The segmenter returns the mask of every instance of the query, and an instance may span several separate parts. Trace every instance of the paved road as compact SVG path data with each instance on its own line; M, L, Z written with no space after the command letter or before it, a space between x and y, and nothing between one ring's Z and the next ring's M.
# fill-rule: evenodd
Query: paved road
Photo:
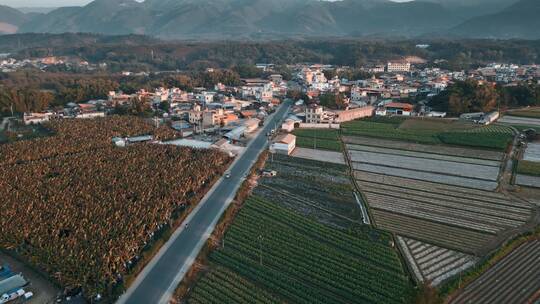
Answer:
M196 258L199 252L212 232L219 219L231 202L244 179L244 175L248 173L260 154L267 146L267 133L284 118L291 105L285 102L267 122L261 131L251 142L245 150L232 165L229 171L232 176L228 179L222 179L218 181L198 206L184 222L190 225L180 227L154 258L141 273L125 294L118 300L117 304L134 304L167 303L175 289Z

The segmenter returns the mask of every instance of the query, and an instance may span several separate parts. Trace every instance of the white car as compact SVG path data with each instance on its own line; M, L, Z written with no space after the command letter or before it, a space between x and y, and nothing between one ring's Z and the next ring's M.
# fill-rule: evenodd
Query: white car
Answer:
M230 173L226 173L225 176L226 180L227 179L231 178L231 174Z

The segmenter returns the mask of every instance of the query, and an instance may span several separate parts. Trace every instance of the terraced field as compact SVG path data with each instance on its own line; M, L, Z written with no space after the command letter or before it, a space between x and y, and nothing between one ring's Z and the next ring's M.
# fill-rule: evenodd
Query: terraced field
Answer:
M425 282L431 282L431 286L436 286L445 280L475 265L479 259L474 256L436 246L426 243L398 236L397 238L399 246L401 247L418 281Z
M225 247L214 251L210 256L210 269L196 285L188 298L188 303L356 303L409 303L411 295L411 286L398 257L387 241L373 241L368 233L351 233L334 229L307 218L277 204L252 196L244 206L225 236Z
M505 257L477 279L470 284L456 297L449 303L453 304L475 304L508 303L524 304L527 303L537 303L540 299L540 240L536 240L525 243Z
M468 188L447 185L373 173L356 171L355 176L359 187L369 203L377 226L403 236L422 241L438 246L472 254L482 254L488 248L492 248L497 242L497 236L507 230L517 228L525 224L531 218L533 208L526 203L510 200L501 194Z

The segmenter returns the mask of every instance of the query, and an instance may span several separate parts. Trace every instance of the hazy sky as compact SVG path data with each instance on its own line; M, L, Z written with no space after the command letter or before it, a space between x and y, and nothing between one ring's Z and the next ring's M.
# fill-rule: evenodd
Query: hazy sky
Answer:
M71 6L85 5L93 0L0 0L0 4L15 7L48 7ZM398 2L410 1L411 0L392 0Z

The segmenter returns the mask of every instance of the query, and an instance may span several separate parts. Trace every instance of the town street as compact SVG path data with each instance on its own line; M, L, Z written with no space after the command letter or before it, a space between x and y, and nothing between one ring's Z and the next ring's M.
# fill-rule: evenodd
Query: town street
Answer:
M267 133L282 121L289 110L291 103L284 103L278 109L274 115L269 118L262 129L246 148L244 152L235 161L230 167L231 178L221 178L207 194L178 230L172 236L150 263L144 269L124 295L116 303L125 304L168 303L175 289L189 269L212 232L223 213L230 204L241 184L262 151L267 148Z

